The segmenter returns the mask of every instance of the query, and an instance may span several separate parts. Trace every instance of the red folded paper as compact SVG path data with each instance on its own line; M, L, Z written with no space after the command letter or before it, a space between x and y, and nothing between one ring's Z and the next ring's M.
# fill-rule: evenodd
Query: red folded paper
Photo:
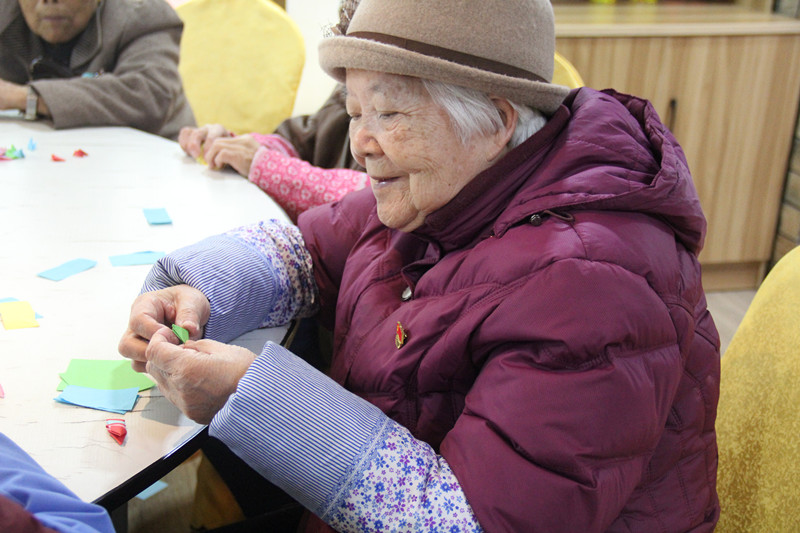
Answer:
M52 154L51 157L52 161L61 162L65 161L64 159L54 154Z
M74 157L84 157L88 156L88 153L87 153L81 149L77 149L73 154Z
M115 418L111 418L106 420L106 427L109 433L118 443L118 444L122 445L124 440L127 433L126 427L124 419Z

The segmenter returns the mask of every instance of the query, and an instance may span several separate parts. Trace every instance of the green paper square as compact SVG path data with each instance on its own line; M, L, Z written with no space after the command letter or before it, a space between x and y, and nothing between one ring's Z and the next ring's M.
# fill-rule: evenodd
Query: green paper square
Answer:
M141 391L151 388L156 384L149 377L132 369L130 361L123 359L110 360L72 359L64 373L59 374L62 380L57 390L62 391L67 384L98 389L115 390L136 387Z

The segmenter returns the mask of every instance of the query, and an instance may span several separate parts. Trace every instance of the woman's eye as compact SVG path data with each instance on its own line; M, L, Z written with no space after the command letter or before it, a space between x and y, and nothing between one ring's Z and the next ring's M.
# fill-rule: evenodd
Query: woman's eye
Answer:
M350 121L354 121L360 118L362 116L359 114L350 114L349 117Z
M397 115L397 112L383 112L378 115L380 119L395 117L393 116Z

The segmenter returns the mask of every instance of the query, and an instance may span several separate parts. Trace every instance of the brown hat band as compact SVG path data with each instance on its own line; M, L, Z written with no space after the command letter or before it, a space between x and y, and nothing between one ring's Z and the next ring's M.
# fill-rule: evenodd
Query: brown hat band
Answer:
M548 83L545 79L531 72L511 65L422 42L376 32L355 31L347 34L347 36L375 41L432 57L436 57L462 65L502 75L534 81Z

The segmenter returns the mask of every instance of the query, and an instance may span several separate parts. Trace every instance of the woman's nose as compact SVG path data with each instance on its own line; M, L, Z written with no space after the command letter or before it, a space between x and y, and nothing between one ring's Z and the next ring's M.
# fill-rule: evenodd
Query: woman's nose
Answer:
M363 117L356 122L351 122L350 127L350 133L351 149L355 157L365 159L371 156L379 155L382 153L380 145L375 136L374 128L372 128L368 118Z

